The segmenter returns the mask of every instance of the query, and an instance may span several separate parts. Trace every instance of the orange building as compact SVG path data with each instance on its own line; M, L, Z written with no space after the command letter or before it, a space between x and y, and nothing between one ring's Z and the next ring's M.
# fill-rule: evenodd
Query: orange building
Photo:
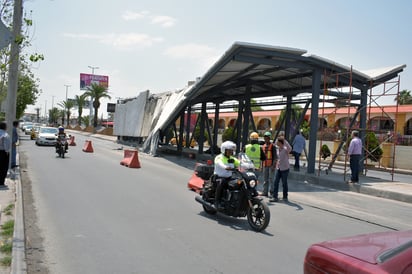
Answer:
M393 105L391 106L375 106L367 107L367 123L368 129L377 133L386 133L389 131L402 135L412 135L412 105ZM350 122L356 112L356 108L341 108L329 107L327 108L319 109L319 119L323 121L323 128L346 129ZM253 112L254 122L258 131L272 130L276 128L281 114L281 110L267 110L265 111L257 111ZM223 130L227 127L234 127L237 117L237 112L223 112L219 114L219 130ZM210 125L213 126L214 117L214 113L208 113ZM310 120L310 109L308 109L305 120L309 122Z

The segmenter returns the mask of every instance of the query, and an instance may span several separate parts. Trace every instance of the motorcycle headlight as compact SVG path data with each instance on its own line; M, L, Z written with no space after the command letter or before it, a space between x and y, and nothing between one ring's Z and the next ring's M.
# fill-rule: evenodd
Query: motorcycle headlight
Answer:
M256 185L257 184L255 180L251 180L249 183L250 187L254 188Z

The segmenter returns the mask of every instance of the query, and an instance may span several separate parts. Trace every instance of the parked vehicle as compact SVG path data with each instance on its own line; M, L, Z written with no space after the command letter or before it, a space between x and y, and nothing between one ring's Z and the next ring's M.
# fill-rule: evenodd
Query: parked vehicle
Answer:
M36 139L39 132L40 126L34 126L31 131L30 138L31 140L35 140Z
M218 210L215 206L216 177L213 173L213 165L206 166L198 165L197 175L205 180L202 188L201 196L197 195L194 199L198 202L201 203L205 212L212 215L218 212L234 217L243 217L247 216L248 223L252 229L259 232L265 229L268 225L270 221L270 211L266 203L259 197L256 189L257 183L257 178L254 172L250 171L250 169L254 165L245 154L241 153L239 157L241 164L239 168L233 170L233 173L227 187L222 194L223 206L223 210Z
M25 135L31 135L32 127L33 129L33 124L27 124L29 125L25 125L24 128Z
M373 233L360 235L332 240L314 244L307 250L304 262L304 274L337 273L377 274L384 273L404 273L402 274L412 273L412 230L407 231L396 231Z
M36 142L35 140L36 145L47 145L51 146L52 145L54 146L56 143L56 136L58 132L58 129L54 127L40 127L38 135L36 138Z

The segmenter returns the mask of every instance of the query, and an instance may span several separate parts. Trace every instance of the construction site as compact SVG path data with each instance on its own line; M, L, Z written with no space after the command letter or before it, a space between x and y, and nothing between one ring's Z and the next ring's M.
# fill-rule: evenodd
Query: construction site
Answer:
M406 68L404 64L382 69L361 72L350 66L346 66L318 56L308 54L306 50L239 42L235 42L226 52L204 75L178 91L153 94L149 91L141 92L137 97L119 100L116 105L113 134L117 136L120 142L137 142L141 151L156 156L159 150L167 150L179 154L189 151L193 157L214 157L222 140L223 132L230 129L231 134L229 138L236 143L238 152L247 144L250 132L257 131L270 130L274 140L280 131L284 131L286 139L292 143L297 132L305 128L305 136L308 141L306 158L308 174L316 174L324 167L320 148L327 142L334 142L326 169L331 169L337 160L346 164L346 157L342 157L351 132L357 129L363 142L364 152L361 168L365 173L371 163L392 173L395 166L398 133L405 131L405 124L410 122L409 112L399 114L399 103L392 98L399 98L400 90L400 74ZM391 97L392 103L391 113L385 112L388 108L380 103L384 97ZM257 116L266 111L277 112L277 115L268 116L264 124ZM328 134L332 140L321 137ZM174 137L174 145L170 142Z

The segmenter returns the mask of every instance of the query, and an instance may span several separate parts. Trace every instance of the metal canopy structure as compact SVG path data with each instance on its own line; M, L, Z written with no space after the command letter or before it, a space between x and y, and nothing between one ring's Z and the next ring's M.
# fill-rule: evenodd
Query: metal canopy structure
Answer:
M379 75L370 76L356 70L352 70L352 75L347 74L351 69L332 61L313 55L306 56L306 50L247 43L236 42L214 66L195 85L187 96L194 103L200 103L206 101L217 103L242 97L247 93L252 98L272 96L294 96L304 93L312 93L314 88L323 89L324 83L331 87L344 86L352 86L360 90L366 86L370 88L381 84L397 76L407 66L404 65L388 68ZM320 86L313 87L313 74L317 69L321 73ZM348 93L328 93L341 98L350 98ZM338 78L334 77L325 77L324 71L327 71L328 75L346 74ZM360 99L359 97L351 98Z
M311 109L308 162L308 173L314 173L315 167L316 134L318 129L318 114L320 101L332 102L336 105L343 106L357 106L361 128L366 128L366 116L367 94L368 90L396 77L402 72L406 65L401 65L374 71L367 74L315 55L308 55L306 50L240 42L235 42L217 62L192 86L182 92L184 96L174 108L173 112L165 115L170 115L156 129L165 132L180 116L181 122L179 133L180 140L183 140L184 122L188 131L190 120L184 121L185 113L190 114L196 106L200 106L201 113L199 123L201 132L207 132L213 136L211 145L216 145L217 122L212 134L209 129L206 109L210 109L210 103L215 110L215 121L217 121L221 104L228 101L237 101L238 114L237 135L237 145L245 144L249 133L249 126L253 119L251 112L251 99L267 97L273 98L260 104L261 106L278 105L285 105L287 116L292 104L306 104L305 111L311 103ZM199 153L203 153L203 134L200 134ZM286 117L285 127L288 129L288 121L290 117ZM152 145L154 140L148 140ZM186 144L190 143L188 138Z

